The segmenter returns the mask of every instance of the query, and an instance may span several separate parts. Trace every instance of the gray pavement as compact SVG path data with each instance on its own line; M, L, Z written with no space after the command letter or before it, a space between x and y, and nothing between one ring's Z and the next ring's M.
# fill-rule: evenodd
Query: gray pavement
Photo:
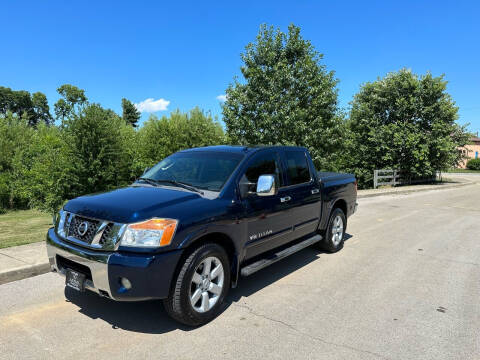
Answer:
M65 291L62 278L51 273L0 285L0 359L112 358L201 359L259 359L480 359L480 176L469 176L474 184L450 189L359 199L359 211L351 218L348 227L349 237L343 250L335 254L327 254L309 248L240 281L239 288L231 290L226 308L222 315L205 326L195 329L180 326L168 318L158 302L136 303L118 303L89 294L79 294L69 290Z

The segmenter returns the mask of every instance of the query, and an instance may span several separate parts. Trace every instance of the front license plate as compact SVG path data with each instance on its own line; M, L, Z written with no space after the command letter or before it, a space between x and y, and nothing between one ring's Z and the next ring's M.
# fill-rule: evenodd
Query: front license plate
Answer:
M70 287L78 291L84 291L85 287L85 274L80 273L76 271L69 269L67 269L66 274L66 286Z

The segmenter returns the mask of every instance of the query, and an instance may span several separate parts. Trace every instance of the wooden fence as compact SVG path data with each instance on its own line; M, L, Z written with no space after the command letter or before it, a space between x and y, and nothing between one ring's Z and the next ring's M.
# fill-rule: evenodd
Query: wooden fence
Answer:
M441 173L437 171L435 175L431 177L418 178L414 178L408 177L401 171L397 170L385 169L378 170L374 170L374 188L377 188L379 186L395 186L400 185L421 183L432 182L436 181L439 178L441 178Z

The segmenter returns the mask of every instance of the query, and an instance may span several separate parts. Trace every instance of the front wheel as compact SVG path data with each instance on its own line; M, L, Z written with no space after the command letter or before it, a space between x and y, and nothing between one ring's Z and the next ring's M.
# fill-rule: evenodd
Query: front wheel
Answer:
M346 217L344 213L340 208L335 208L330 216L327 228L323 234L323 238L320 244L323 249L331 253L336 252L342 249L344 244L344 238L346 227Z
M212 243L207 243L194 250L185 260L179 272L174 285L168 298L164 300L164 306L167 312L171 317L180 322L187 325L194 326L202 325L210 321L218 315L221 310L221 306L228 292L230 285L230 266L228 257L224 249L219 245Z

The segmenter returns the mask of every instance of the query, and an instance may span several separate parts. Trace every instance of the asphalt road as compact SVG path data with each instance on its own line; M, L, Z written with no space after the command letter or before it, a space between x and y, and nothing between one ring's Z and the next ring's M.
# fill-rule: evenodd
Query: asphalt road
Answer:
M349 237L343 250L336 254L327 254L311 249L307 249L248 278L242 279L239 288L231 291L226 309L221 316L206 326L190 330L168 319L159 302L137 303L117 303L92 295L65 291L62 278L51 273L0 286L0 359L148 358L185 359L378 359L480 359L480 177L471 176L478 183L453 189L361 199L358 213L351 218L348 229Z

